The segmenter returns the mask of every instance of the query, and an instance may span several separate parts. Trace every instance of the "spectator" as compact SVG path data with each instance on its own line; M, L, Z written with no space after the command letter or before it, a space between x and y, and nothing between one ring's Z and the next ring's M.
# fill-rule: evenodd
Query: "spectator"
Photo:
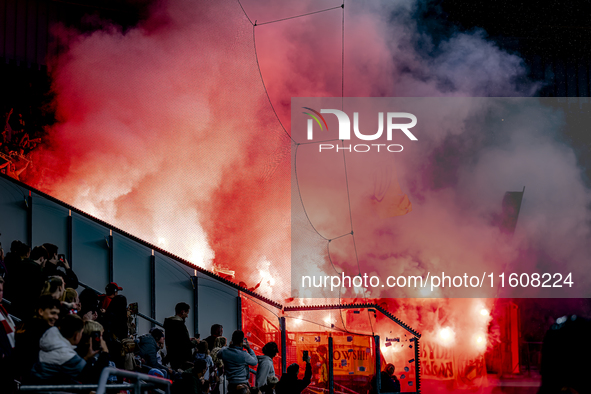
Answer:
M77 289L80 284L76 275L65 258L61 259L58 258L58 248L55 244L46 243L42 246L47 250L48 256L48 260L44 268L44 272L47 277L54 276L58 276L62 277L67 288ZM59 269L63 267L63 271Z
M212 374L213 374L214 364L212 358L209 354L208 345L206 341L200 341L197 346L197 352L195 355L195 360L200 359L206 360L207 368L204 379L210 382L210 384L214 380Z
M213 358L214 351L217 355L217 353L221 348L226 347L226 338L224 337L217 337L215 340L214 344L214 348L212 349L210 353L212 358ZM216 361L214 360L213 360L214 362Z
M65 290L64 283L63 279L59 276L48 277L45 282L42 290L41 295L49 295L56 299L61 301L61 299L64 294Z
M538 394L579 393L591 393L591 384L587 375L590 365L588 355L591 348L591 339L589 335L591 328L591 321L574 315L559 318L546 333L543 340L540 369L541 383Z
M210 330L210 334L211 335L206 338L205 337L205 342L207 342L208 346L209 349L213 349L215 346L215 339L223 335L223 326L220 324L215 324L211 326Z
M139 351L139 349L135 341L131 338L126 338L121 341L122 349L123 364L122 368L129 371L135 371L136 367L137 367L135 359L135 353Z
M223 360L226 376L228 383L228 392L231 393L240 391L243 385L248 384L249 372L249 366L253 366L257 365L257 359L255 354L249 345L247 340L244 339L244 333L240 330L235 330L232 335L232 340L229 347L223 348L217 352L217 356ZM245 348L248 352L243 352Z
M107 360L108 349L103 338L104 329L100 323L93 321L86 321L84 324L84 328L80 342L76 349L76 351L80 357L85 357L94 343L94 349L100 349L100 352L87 360L87 364L90 363L92 367L89 374L85 376L81 376L81 383L95 383L98 381L103 368L108 365L114 368L117 366L112 362ZM106 360L109 364L105 363Z
M11 313L24 320L32 315L35 304L41 293L45 280L45 276L42 270L42 266L45 262L47 254L44 248L40 247L34 247L32 254L28 245L20 243L19 247L19 251L22 261L15 266L14 272L9 274L11 301Z
M2 305L3 295L4 279L0 276L0 371L9 371L10 364L15 345L15 324L4 307ZM0 384L5 384L1 378L0 380Z
M89 312L93 312L92 315L96 313L96 317L88 320L97 320L98 316L99 306L99 302L97 293L93 290L89 289L84 289L79 296L81 307L80 315L84 318L83 316Z
M276 393L275 389L279 381L279 379L275 376L268 376L267 380L267 384L261 388L261 392L264 394L274 394Z
M174 370L178 369L186 362L191 360L192 350L195 346L195 341L191 340L188 330L185 325L185 320L189 314L190 306L186 303L182 302L175 305L175 316L166 318L164 322L164 328L166 335L167 358Z
M24 324L17 330L15 338L16 342L15 351L18 374L27 379L33 365L38 361L39 353L39 341L45 331L54 326L59 317L60 307L60 302L52 297L48 295L39 298L37 302L36 312L35 316L24 321Z
M400 382L394 374L395 370L395 366L392 364L387 364L385 370L381 372L381 383L380 392L385 392L389 393L394 392L400 392L401 387ZM376 377L374 376L371 381L372 392L376 393Z
M137 329L135 323L135 317L136 317L133 313L137 313L137 302L133 308L132 309L131 303L127 308L127 319L128 335L133 337L137 337Z
M4 279L0 276L0 359L10 356L15 345L15 324L4 307L2 305L3 295Z
M116 295L111 302L103 318L103 325L106 331L114 334L117 339L121 340L128 338L128 334L127 317L128 319L127 301L126 297L122 295Z
M5 174L7 173L7 170L9 166L11 163L11 161L9 161L5 158L1 156L0 157L0 173Z
M64 293L61 299L61 301L71 304L78 310L80 306L80 302L78 294L76 290L72 288L66 288Z
M123 351L122 341L128 337L127 316L127 300L125 296L121 295L117 295L112 300L105 314L100 321L105 330L104 335L104 339L108 347L112 362L113 360L118 368L123 368L125 354Z
M27 258L31 258L31 248L26 244L21 242L18 247L17 252L21 260L21 261ZM32 260L37 260L37 258L33 256ZM45 257L46 260L45 254L42 255ZM41 255L39 252L39 256Z
M6 274L7 269L6 271L5 258L4 251L0 242L0 277L4 278Z
M262 347L263 356L257 356L258 362L257 372L256 377L256 387L263 388L267 383L267 377L275 376L275 372L273 364L273 359L279 352L278 345L274 342L269 342Z
M152 368L155 368L163 372L164 377L168 377L172 374L172 370L162 365L162 361L159 354L159 350L163 348L165 340L164 332L158 328L153 328L150 333L140 336L138 344L139 348L139 354L146 364Z
M16 269L16 267L21 261L20 255L17 252L22 242L18 240L14 240L11 244L9 252L5 255L4 262L6 268L7 276Z
M77 291L71 288L66 288L61 298L62 305L62 309L66 309L68 314L79 314L81 307Z
M329 361L328 360L328 349L326 345L320 345L317 349L317 353L318 359L316 365L320 364L319 373L318 386L325 389L329 389L328 365Z
M173 384L172 391L173 394L200 394L207 393L209 389L209 383L203 378L207 367L205 360L200 359L195 362L194 367L183 372L180 379Z
M285 374L282 375L280 380L276 387L276 392L283 394L299 394L311 383L312 372L309 355L306 361L306 367L305 374L303 379L298 379L299 369L299 365L296 363L291 364L287 369Z
M12 127L10 123L10 118L13 112L13 108L12 108L8 111L10 112L5 113L5 122L3 136L4 134L4 142L5 144L9 144L12 140L13 136L13 131Z
M89 346L87 354L82 357L76 353L75 349L83 336L84 324L81 318L75 315L68 315L61 320L59 328L53 327L45 332L40 341L39 362L33 366L33 381L42 382L46 384L75 384L87 380L98 382L98 378L102 369L108 365L108 355L99 356L99 363L86 363L101 351ZM101 340L102 350L106 353L106 344ZM88 376L93 377L88 380Z
M94 321L98 320L98 308L92 309L91 307L85 308L86 307L82 307L80 308L80 312L78 315L85 321Z
M104 341L102 336L104 332L104 328L100 323L93 321L84 322L84 328L80 342L76 349L79 356L84 357L88 352L89 348L93 346L93 341L99 342ZM94 345L95 347L98 345Z
M217 344L221 343L220 339L224 339L224 345L213 349L210 353L214 366L215 375L217 376L217 381L211 387L213 394L227 394L227 383L226 378L224 372L224 366L223 362L220 358L216 357L220 349L225 346L225 337L219 337L215 339Z
M28 166L30 162L28 161L27 160L25 165L17 169L16 165L15 164L11 162L7 167L6 174L16 180L20 181L20 175L25 171Z
M21 113L17 112L16 116L11 119L13 120L9 120L10 118L10 113L11 115L13 111L12 107L11 110L7 119L7 123L9 123L12 128L13 132L13 134L11 140L13 141L17 139L20 139L20 136L16 136L24 131L24 129L25 123Z
M110 304L114 297L118 295L118 292L124 289L120 287L114 282L110 282L105 288L105 294L99 296L99 309L104 313L108 308Z

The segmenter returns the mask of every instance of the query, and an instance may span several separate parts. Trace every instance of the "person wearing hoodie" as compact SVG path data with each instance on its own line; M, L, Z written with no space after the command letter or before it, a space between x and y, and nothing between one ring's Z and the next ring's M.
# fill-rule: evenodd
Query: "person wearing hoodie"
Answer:
M275 372L273 362L273 358L279 353L278 346L275 342L269 342L262 347L263 356L257 356L258 363L256 379L256 387L262 388L267 385L267 379L271 376L275 376Z
M81 318L76 315L68 315L59 321L59 327L53 327L47 330L40 340L39 362L34 365L32 371L32 383L55 384L75 384L80 382L91 383L97 383L87 377L94 377L97 381L103 368L108 366L108 355L105 342L101 340L101 347L103 352L99 357L97 362L93 364L86 362L101 351L90 346L84 358L78 355L75 349L81 340L84 328L84 323Z
M150 332L139 337L138 348L139 346L139 354L147 366L157 369L163 372L165 379L172 374L172 370L164 366L159 359L158 352L164 345L165 339L164 333L161 329L154 327Z
M60 302L49 295L39 297L36 308L36 315L24 321L17 329L15 336L15 366L19 377L25 380L29 377L32 366L38 361L39 353L40 339L48 329L54 326L58 320L60 312Z
M280 380L276 387L276 393L281 394L299 394L311 383L312 371L310 361L310 357L309 355L306 361L306 367L305 374L303 379L298 379L299 367L298 363L294 363L287 367L286 373L282 375Z
M164 324L164 328L166 335L167 358L171 365L172 369L177 370L182 367L186 362L190 362L192 358L192 349L196 346L197 341L190 338L188 330L185 324L185 320L189 314L190 306L186 303L182 302L175 305L175 316L170 317L165 319Z
M222 348L217 352L217 357L222 359L225 369L226 376L228 381L228 393L232 393L240 391L248 387L249 370L249 366L253 366L257 365L257 359L255 354L244 337L244 332L240 330L235 330L232 335L232 340L229 347Z

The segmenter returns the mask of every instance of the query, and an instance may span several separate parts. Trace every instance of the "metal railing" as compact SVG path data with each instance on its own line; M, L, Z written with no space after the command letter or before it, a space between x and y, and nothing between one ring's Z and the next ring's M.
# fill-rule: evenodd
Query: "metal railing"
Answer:
M20 386L18 392L37 392L52 393L75 392L79 392L96 391L99 385L95 384L80 384L78 385L26 385ZM127 383L121 384L111 384L106 387L106 390L110 391L117 390L132 390L135 388L134 385Z
M156 387L163 387L166 394L170 394L171 381L169 380L156 377L144 374L108 367L103 370L100 377L96 394L104 394L111 385L107 385L108 379L111 375L135 380L135 382L132 386L135 394L138 394L149 388Z
M9 314L9 315L15 323L20 323L22 320L19 318L11 314ZM11 304L12 303L8 300L3 298L2 302L5 303L10 306Z

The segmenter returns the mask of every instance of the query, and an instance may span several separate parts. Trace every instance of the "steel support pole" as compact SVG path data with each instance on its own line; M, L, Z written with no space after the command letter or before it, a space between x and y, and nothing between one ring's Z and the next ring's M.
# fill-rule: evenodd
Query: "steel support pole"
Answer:
M150 258L150 270L151 292L150 294L151 298L151 312L150 316L152 319L156 319L156 260L154 250L152 250L152 254ZM152 322L152 328L155 326Z
M282 374L286 373L287 364L286 366L287 360L287 353L286 355L287 347L286 322L286 321L285 317L282 317L278 320L280 321L281 337L281 364Z
M73 219L72 215L71 210L69 210L69 214L67 220L67 245L66 249L67 253L67 258L70 266L73 270Z
M110 230L110 234L108 240L109 253L108 257L109 271L109 282L114 282L114 254L113 235L112 230Z
M240 295L239 294L236 298L237 306L237 326L238 330L242 330L243 329L242 320L242 299Z
M375 344L376 366L375 364L376 374L376 394L380 394L381 388L381 357L380 338L377 334L375 337L374 335Z
M328 367L329 377L329 394L334 394L334 359L333 342L333 338L330 336L328 339L328 343L329 363Z
M194 336L197 337L199 336L199 307L198 284L198 277L196 276L192 276L191 279L193 286L193 294L194 298L193 301L194 329Z
M29 194L26 198L25 200L27 212L27 242L28 244L32 249L33 245L33 199L31 191L29 189Z

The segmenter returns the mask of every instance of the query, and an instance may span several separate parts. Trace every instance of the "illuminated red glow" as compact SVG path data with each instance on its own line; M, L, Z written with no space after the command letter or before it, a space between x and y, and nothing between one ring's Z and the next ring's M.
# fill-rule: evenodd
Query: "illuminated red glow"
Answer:
M289 281L290 247L290 142L271 111L258 74L250 26L234 0L213 4L173 1L163 3L140 27L123 34L114 29L85 36L60 31L62 39L68 38L69 52L51 62L57 124L49 130L50 145L36 156L50 171L30 183L42 190L208 269L215 267L236 272L236 281L244 280L248 286L262 285L257 291L277 299L291 298ZM355 221L362 270L383 275L424 274L425 267L437 267L450 262L466 262L488 272L519 252L523 266L533 266L538 255L546 253L559 260L581 248L582 235L549 241L548 222L565 229L579 228L573 217L581 217L588 199L572 158L548 142L540 153L529 149L529 140L538 140L539 134L530 134L509 153L491 151L474 165L465 165L454 155L485 146L455 146L453 136L460 129L461 119L429 139L423 160L396 163L398 181L413 201L413 214L388 221ZM345 59L345 96L441 96L436 79L446 77L457 87L456 96L512 94L508 69L519 75L518 58L503 53L477 36L459 35L444 45L441 58L425 62L402 40L408 27L389 25L381 16L392 9L375 8L346 14L357 21L348 25ZM341 96L340 11L312 16L310 20L256 27L258 60L274 107L289 133L289 98L299 96ZM471 355L480 354L499 338L488 332L493 302L474 302L473 311L465 312L470 301L405 299L390 305L391 311L424 334L426 340L458 341L464 337L469 345L454 348ZM488 219L497 209L503 192L521 182L512 176L516 166L525 161L532 163L523 176L541 189L528 203L536 209L544 205L547 197L555 206L569 207L565 217L537 215L520 219L524 230L510 246ZM319 169L303 164L299 174L316 182L315 201L308 213L322 231L335 237L349 230L348 218L337 220L326 212L347 210L342 177L329 181L311 174ZM260 20L270 20L312 10L314 3L271 5L244 2L246 10ZM351 260L351 239L344 238L330 244L334 265L356 271L356 262ZM310 246L310 270L332 274L322 241ZM459 64L455 60L466 46L490 59L491 68L480 69L480 56L468 57ZM371 206L358 195L352 210L359 217L372 215ZM433 78L415 79L402 68L410 68ZM342 302L364 296L349 290ZM402 245L402 253L392 253L391 244ZM566 180L553 186L549 176ZM299 315L294 324L306 325ZM480 141L476 132L469 141ZM339 323L332 318L322 324ZM381 297L378 290L371 297Z

